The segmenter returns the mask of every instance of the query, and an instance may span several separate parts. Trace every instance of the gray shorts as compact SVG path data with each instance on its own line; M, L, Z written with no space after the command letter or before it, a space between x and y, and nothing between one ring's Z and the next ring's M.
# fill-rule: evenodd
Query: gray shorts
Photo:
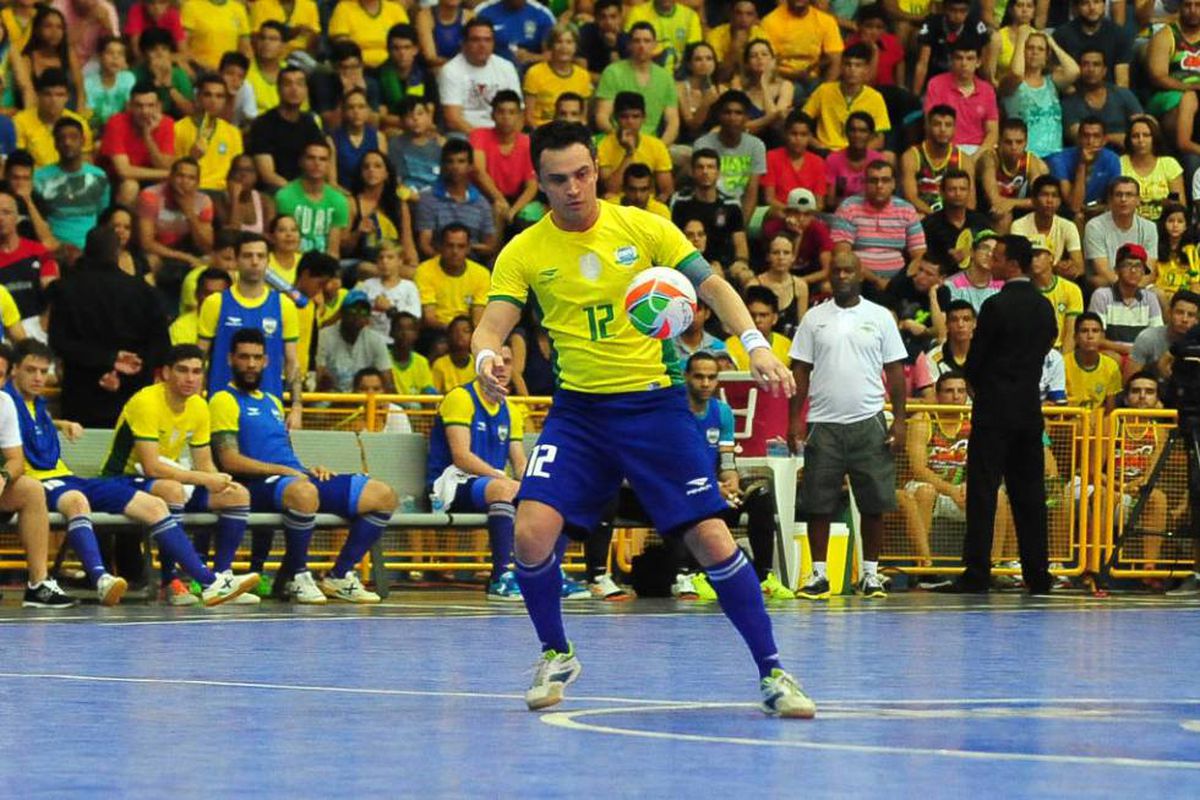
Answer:
M871 515L884 513L895 509L896 472L894 458L887 444L888 431L884 413L854 423L810 423L805 448L804 474L801 489L804 509L810 514L823 516L835 513L840 502L844 476L848 476L860 513Z

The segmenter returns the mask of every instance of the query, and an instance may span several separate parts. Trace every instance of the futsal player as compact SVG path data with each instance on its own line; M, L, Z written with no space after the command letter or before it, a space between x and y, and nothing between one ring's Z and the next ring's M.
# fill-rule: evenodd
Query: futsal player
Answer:
M162 381L141 389L129 399L120 414L101 474L108 476L143 476L148 480L144 488L167 503L173 517L179 522L184 512L214 512L218 514L217 543L213 567L216 573L232 573L232 561L245 533L249 515L249 492L228 474L217 471L210 446L210 416L207 404L200 395L205 379L204 352L195 344L173 346L167 356ZM163 562L163 585L168 587L167 600L171 605L192 605L199 601L174 578L173 564ZM232 602L243 604L259 604L259 596L246 592ZM206 534L198 551L206 558L208 550Z
M207 607L228 602L256 585L260 577L254 573L237 576L228 573L216 574L202 563L185 533L163 500L140 489L146 485L143 478L129 476L88 478L76 477L62 459L58 431L73 440L82 435L82 427L76 422L52 420L42 395L53 354L47 346L33 339L25 339L16 349L12 379L3 387L15 400L23 441L27 474L41 481L49 507L67 518L67 539L82 561L84 569L102 604L113 605L119 602L127 587L126 579L110 575L104 568L90 517L92 510L124 515L147 526L152 539L157 541L161 556L177 562L202 585L202 601Z
M625 478L642 500L662 536L682 536L705 570L727 616L745 639L759 671L763 711L776 716L813 717L816 706L782 667L756 574L719 517L729 505L720 490L712 459L695 429L672 348L638 333L621 310L630 278L652 264L676 267L693 283L699 296L744 343L753 375L764 389L792 394L794 382L753 323L743 302L670 221L636 208L618 206L597 200L597 169L592 135L583 124L553 121L532 134L531 156L552 212L509 242L497 258L487 307L472 339L480 383L494 400L506 395L507 368L498 353L533 293L557 357L559 388L520 485L515 530L516 576L543 651L525 700L532 711L561 702L565 689L583 670L563 627L556 545L565 527L591 531Z
M264 333L257 328L244 328L230 336L228 359L232 376L231 385L213 395L209 402L213 432L213 444L220 468L242 480L249 491L252 511L283 513L287 552L275 581L290 598L302 604L324 604L327 597L351 603L379 603L380 596L364 587L354 568L384 531L398 502L394 491L386 484L362 474L334 474L322 466L306 467L297 457L289 440L281 398L259 389L263 374L269 364ZM318 510L351 520L350 531L333 567L318 586L307 567L308 551Z

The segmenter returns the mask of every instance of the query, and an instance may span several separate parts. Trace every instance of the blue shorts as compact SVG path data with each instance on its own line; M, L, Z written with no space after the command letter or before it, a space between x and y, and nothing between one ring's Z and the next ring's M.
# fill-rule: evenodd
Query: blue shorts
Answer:
M369 478L362 474L338 474L324 481L311 476L310 481L316 486L319 496L319 512L333 514L348 519L357 516L357 509L360 497ZM285 488L299 478L292 476L273 476L263 479L250 479L242 482L249 489L252 511L262 513L283 512L284 508L282 500Z
M150 484L145 478L138 476L119 476L87 478L72 475L45 479L42 484L46 494L48 508L53 512L58 510L57 506L63 495L71 491L78 491L84 495L92 511L116 514L123 514L125 509L139 491L148 491Z
M681 534L697 522L720 516L729 506L718 490L714 455L698 432L682 386L668 389L608 395L587 394L563 390L557 391L536 447L531 452L517 500L536 500L555 508L568 526L591 531L602 518L605 509L626 478L660 534Z
M473 477L458 485L454 498L448 511L460 513L466 513L473 512L482 513L487 511L488 505L485 498L486 488L494 478L479 476Z

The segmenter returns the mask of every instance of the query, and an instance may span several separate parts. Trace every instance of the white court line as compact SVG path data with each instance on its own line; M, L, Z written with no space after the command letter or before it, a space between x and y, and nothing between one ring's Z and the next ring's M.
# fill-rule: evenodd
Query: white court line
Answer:
M1121 757L1080 756L1010 752L994 752L948 749L783 740L773 740L628 729L577 721L581 717L597 716L623 713L654 712L744 707L744 704L710 703L695 703L690 705L650 705L629 708L597 709L548 713L539 718L543 723L563 729L642 738L701 743L730 744L758 747L775 747L878 755L925 756L981 761L1025 762L1160 769L1200 770L1200 761L1183 761ZM785 721L780 724L803 726L817 723Z
M496 615L480 614L452 613L409 616L391 615L335 615L255 616L211 616L173 620L142 620L98 622L99 626L110 627L175 625L205 625L231 623L243 624L261 622L317 622L340 621L397 621L467 619L495 619Z

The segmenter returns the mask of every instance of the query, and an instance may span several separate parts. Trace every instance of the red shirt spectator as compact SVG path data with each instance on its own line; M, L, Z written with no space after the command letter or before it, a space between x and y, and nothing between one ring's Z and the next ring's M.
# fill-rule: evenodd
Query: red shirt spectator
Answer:
M795 164L786 147L780 147L768 151L766 155L767 170L761 181L761 186L765 189L770 186L773 191L773 197L781 202L786 199L794 188L808 188L817 199L825 198L828 186L827 167L825 161L814 153L807 151L803 152L799 165Z
M100 149L101 160L109 163L114 155L126 155L132 167L153 167L146 143L135 127L128 111L111 116L106 123ZM174 153L174 121L169 117L163 115L153 131L153 138L160 152L165 154Z
M138 195L137 212L139 219L155 219L155 240L168 247L179 249L186 244L191 232L186 215L178 209L166 182L147 187ZM212 224L214 215L214 208L211 198L202 192L195 193L196 213L201 222Z
M834 243L827 223L815 218L808 221L796 245L796 258L794 271L802 276L812 273L820 269L820 254L833 252Z
M527 134L518 133L511 151L507 154L501 153L498 132L493 128L476 128L468 135L468 141L476 151L482 152L486 159L487 171L500 193L510 200L520 195L527 181L535 179L531 158L530 139Z
M59 267L51 251L38 241L17 237L14 232L15 247L7 250L4 242L0 240L0 283L9 290L23 317L36 316L41 312L44 306L42 287L60 276Z
M893 33L883 32L879 35L878 42L869 41L858 34L854 34L846 41L847 47L862 41L867 41L877 49L879 54L877 61L875 78L870 85L876 88L896 85L895 74L895 69L897 65L904 62L906 55L902 45L897 37Z
M136 44L138 39L145 30L152 27L164 29L170 34L177 47L183 45L184 33L179 9L166 0L143 0L133 4L129 9L124 29L125 35Z

